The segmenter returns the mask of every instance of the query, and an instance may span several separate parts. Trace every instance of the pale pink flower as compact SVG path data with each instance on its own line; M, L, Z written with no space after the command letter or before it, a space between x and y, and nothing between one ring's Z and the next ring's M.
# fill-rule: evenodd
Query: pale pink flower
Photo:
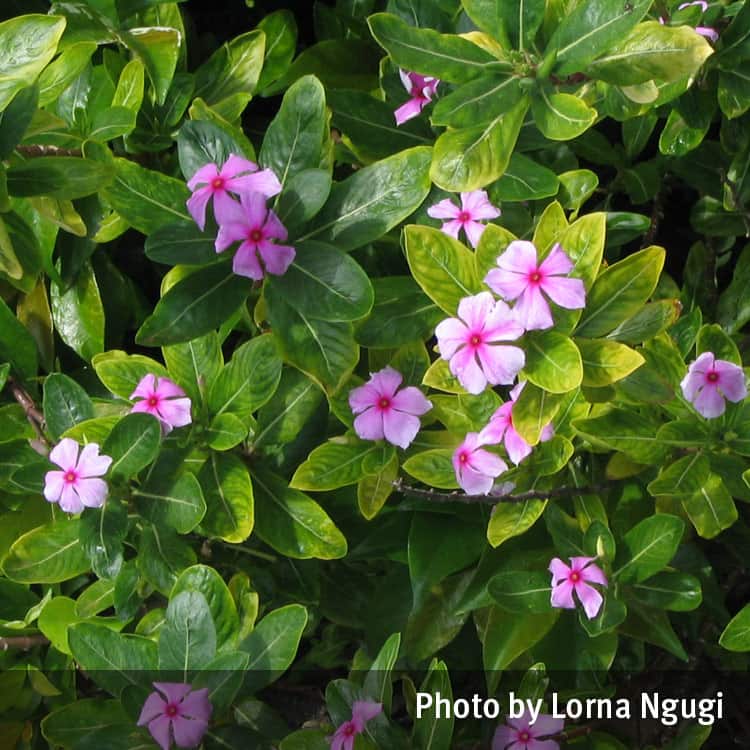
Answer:
M358 436L365 440L377 440L385 438L389 442L404 449L413 441L421 426L419 417L431 409L432 405L418 388L411 386L398 390L404 378L399 372L389 366L378 372L372 374L368 382L352 390L349 395L349 404L356 417L353 427Z
M560 608L575 609L575 604L572 593L575 592L589 619L596 617L603 603L603 596L590 583L598 584L606 587L608 583L604 573L597 565L593 564L595 557L570 557L570 567L558 558L552 559L548 568L552 575L551 606Z
M161 422L164 433L169 433L175 427L180 427L191 423L191 401L177 384L165 377L158 378L150 373L142 378L133 392L130 396L130 400L141 399L132 407L131 412L141 412L148 413L154 416Z
M525 331L515 315L504 302L495 300L488 291L462 299L458 305L458 318L449 318L440 322L435 331L442 360L449 360L449 369L469 393L480 394L488 384L511 384L526 362L523 350L515 346L498 345L499 341L517 340Z
M722 415L725 410L725 398L736 403L747 397L747 390L743 368L728 361L717 359L712 352L704 352L689 366L687 375L681 381L681 390L686 400L690 401L698 412L706 418L714 418Z
M232 195L241 195L248 192L259 192L269 198L281 192L282 186L273 171L269 169L258 171L258 165L237 155L231 154L220 170L215 163L209 163L198 169L191 179L187 182L188 187L193 193L187 202L189 212L202 231L205 227L207 203L213 198L214 215L218 224L228 220L231 207L234 203Z
M536 246L530 241L516 240L509 244L507 248L497 259L498 268L490 270L485 279L485 283L500 296L507 300L517 300L514 309L520 322L528 330L552 328L553 320L545 295L558 305L572 310L585 307L585 288L582 280L567 277L574 264L558 243L543 262L538 263Z
M498 408L492 416L488 425L481 431L480 436L489 444L496 444L503 443L511 461L517 465L532 452L532 447L516 430L513 424L512 409L525 385L525 381L517 384L510 392L510 400ZM540 440L544 442L550 439L554 434L554 428L550 422L542 430Z
M399 125L419 115L424 107L430 102L440 81L435 78L422 76L416 73L409 72L399 69L400 79L411 98L394 112L396 124Z
M452 461L458 483L465 493L472 495L488 494L492 489L495 478L507 470L507 464L498 456L481 448L485 444L478 433L468 433L463 441L453 454Z
M532 724L530 712L524 711L523 715L517 718L508 718L506 725L502 725L497 728L493 738L492 750L559 750L559 744L553 740L540 738L558 735L563 729L565 720L542 714L538 716L536 721Z
M156 691L150 694L144 704L137 725L141 726L148 725L149 732L163 750L169 750L172 740L180 748L194 748L199 745L207 729L212 710L207 688L193 690L190 684L179 683L153 682Z
M295 247L275 243L273 240L287 241L288 232L274 212L266 208L266 198L261 192L243 193L240 197L240 204L233 202L226 213L225 222L220 225L215 244L216 252L222 252L235 242L241 242L233 260L233 269L236 274L245 276L257 281L262 280L265 274L283 275L295 258Z
M79 443L69 438L63 438L49 453L50 461L60 467L60 471L54 470L48 471L45 476L44 496L49 502L58 503L63 510L71 514L80 513L86 507L98 508L103 505L108 493L107 483L99 478L106 473L112 462L112 457L99 454L99 446L95 443L86 444L79 453Z
M441 226L441 231L457 239L460 230L463 229L472 246L476 248L486 227L480 220L488 220L496 218L501 215L501 211L489 201L486 191L482 190L460 193L461 203L460 208L449 199L445 199L427 209L427 213L430 217L440 219L449 219Z
M336 729L334 734L329 740L331 743L331 750L353 750L356 737L364 732L366 723L377 716L382 712L382 704L371 701L354 701L352 708L352 719L343 723Z

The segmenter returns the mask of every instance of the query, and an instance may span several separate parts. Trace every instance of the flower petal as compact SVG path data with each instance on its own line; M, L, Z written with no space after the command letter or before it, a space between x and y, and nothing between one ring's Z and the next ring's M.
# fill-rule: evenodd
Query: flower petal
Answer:
M181 717L172 720L172 727L176 746L183 748L196 748L200 743L208 727L207 721L200 719L190 719Z
M472 333L476 331L482 331L485 327L487 321L495 307L495 300L489 292L481 292L481 293L461 299L458 306L458 317L464 321Z
M171 744L170 731L171 719L165 715L161 715L149 723L148 726L149 731L156 742L164 750L169 750Z
M494 478L477 471L468 466L464 466L457 474L457 479L459 484L465 493L472 495L485 495L489 493L494 483Z
M153 686L165 696L167 702L172 703L179 703L191 690L191 685L187 683L159 682L154 682Z
M366 409L376 405L380 397L380 395L375 387L369 382L350 391L348 401L353 413L358 414Z
M60 467L63 471L67 471L76 467L78 458L79 444L71 438L64 438L49 452L49 460Z
M527 275L519 274L502 269L497 268L489 270L483 282L498 295L503 298L510 301L516 299L525 291L529 284Z
M498 456L488 451L479 448L472 452L469 461L471 468L493 478L495 478L507 470L507 464Z
M487 384L487 377L476 361L474 351L469 347L465 347L454 354L449 363L449 368L451 372L459 381L463 388L473 395L477 395L483 391Z
M266 204L266 198L262 193L254 192L241 193L240 199L242 207L245 213L246 224L252 229L258 228L262 227L265 223L268 211Z
M77 466L77 471L82 478L104 476L112 463L112 458L108 456L99 454L99 446L95 443L89 443L82 449Z
M449 199L444 199L433 205L427 209L428 216L438 219L453 219L457 218L461 211L459 207Z
M515 312L508 307L501 299L495 302L494 307L486 319L484 329L484 339L491 342L502 341L511 341L517 339L524 334L524 329Z
M418 388L412 386L404 388L393 396L392 401L393 408L399 411L415 415L421 415L426 413L432 408L432 404Z
M475 221L468 221L464 223L463 227L469 241L473 248L477 247L482 236L487 226Z
M544 276L555 275L566 276L574 267L574 263L564 250L560 244L556 243L553 247L548 256L543 260L539 266L539 270Z
M370 382L380 395L392 399L396 393L403 380L401 373L389 366L388 366L377 372L371 375Z
M153 395L156 389L155 384L156 380L154 375L151 372L142 377L134 390L129 397L131 401L137 397L146 399Z
M229 185L229 189L236 193L249 192L258 192L263 194L267 198L273 197L281 192L282 186L274 172L270 169L265 169L255 173L232 179Z
M468 192L463 192L460 194L463 210L470 214L472 220L489 219L494 219L501 215L501 211L490 202L486 191L482 190L475 190Z
M564 719L556 718L550 715L540 714L532 726L535 736L540 737L554 735L563 731L564 727Z
M603 601L602 595L595 589L591 586L585 583L580 583L575 586L576 593L589 619L594 619L600 611Z
M435 329L435 333L438 343L438 349L443 359L450 359L455 353L457 349L467 343L468 337L468 330L465 324L457 318L449 318L440 322Z
M223 224L219 227L215 243L215 248L217 253L222 252L236 242L245 240L248 234L248 228L244 223L231 222Z
M598 565L594 564L590 564L584 568L581 574L581 578L586 582L596 583L604 586L608 586L608 581L604 573Z
M226 180L234 179L239 175L248 172L256 172L259 166L254 162L235 154L231 154L221 168L220 175Z
M158 692L152 692L147 698L142 708L137 724L138 726L142 726L148 723L165 711L167 704L159 694Z
M243 242L238 249L233 259L233 270L236 274L248 277L254 280L259 281L264 278L264 272L257 257L255 246L248 242Z
M517 732L509 726L502 725L497 727L492 742L492 750L506 750L514 744Z
M722 415L725 410L725 401L723 396L719 393L718 388L714 385L707 385L702 388L700 392L693 402L696 411L706 418L715 418Z
M560 608L571 609L575 609L575 604L573 600L573 584L566 580L552 587L551 598L551 606Z
M742 368L730 362L723 360L715 360L714 368L720 377L719 382L719 388L726 398L733 402L737 402L742 400L747 397L747 389L744 372Z
M407 121L416 117L420 114L425 102L419 99L412 98L395 110L394 115L396 124L400 125Z
M173 428L183 426L191 423L191 399L187 398L166 399L162 401L159 406L159 413L163 421Z
M552 574L552 586L556 585L557 582L566 580L571 572L571 568L558 558L553 558L550 562L548 569Z
M364 724L382 713L383 708L382 703L371 701L354 701L352 708L352 720L360 733L364 730Z
M201 184L207 184L219 176L218 166L214 163L208 163L199 168L190 179L187 183L187 187L192 191L195 191L196 187Z
M512 426L508 428L505 436L504 445L511 461L517 465L532 452L532 448L519 434Z
M553 326L553 321L549 305L539 289L534 287L529 286L519 298L514 308L514 310L521 324L528 330L541 330L549 328Z
M79 513L84 510L84 506L75 490L74 485L66 483L64 484L59 503L61 509L68 513L75 514Z
M378 440L384 438L384 430L382 413L377 408L372 408L365 411L355 418L353 425L354 429L360 439L367 440Z
M558 305L567 309L579 309L585 307L585 287L581 279L554 276L545 279L540 286L543 291Z
M43 492L45 499L49 502L58 502L62 493L64 485L64 472L52 470L45 473L45 484Z
M168 378L164 377L160 377L157 382L156 393L162 398L185 397L186 395L185 391L177 384Z
M271 210L269 210L264 228L264 232L267 237L286 241L288 237L288 232L275 213Z
M108 493L107 483L103 480L98 478L81 478L74 484L81 503L87 507L97 508L103 505Z
M497 345L483 345L477 348L477 355L481 363L482 369L488 382L494 385L509 385L514 381L518 373L525 366L525 353L520 347Z
M286 272L296 256L296 252L295 247L267 242L261 242L258 246L258 251L262 259L267 272L274 275L281 276Z
M456 219L443 223L440 229L443 233L455 239L458 239L459 232L463 227L463 223Z
M186 204L188 211L195 222L202 231L205 230L207 205L214 192L210 187L204 187L195 191L187 201Z
M504 252L498 257L496 262L500 269L513 273L520 274L527 276L537 270L537 251L535 246L531 241L515 240L509 244Z
M419 418L410 414L393 409L389 409L383 412L382 417L384 436L387 441L404 449L408 447L418 433L421 426Z

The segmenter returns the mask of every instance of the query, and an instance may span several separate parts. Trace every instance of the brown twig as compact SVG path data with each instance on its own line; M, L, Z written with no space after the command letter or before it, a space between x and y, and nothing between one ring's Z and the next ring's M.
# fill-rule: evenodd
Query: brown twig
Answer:
M394 488L405 495L440 502L457 502L471 504L482 504L495 505L501 502L513 503L539 499L539 500L597 493L609 488L611 484L606 484L583 487L563 487L544 490L536 490L519 493L508 493L492 495L478 494L467 494L459 492L443 492L433 489L415 487L404 483L402 478L397 478L393 483Z
M46 145L18 145L15 150L21 155L31 157L54 156L83 157L81 149L69 149Z
M29 422L30 422L36 433L39 441L48 447L49 443L44 432L44 428L45 422L43 414L38 408L29 394L13 377L8 377L7 384L13 396L23 409Z
M51 642L44 636L38 634L33 636L23 636L0 638L0 651L7 651L12 649L23 650L29 650L34 647L40 645L47 645Z

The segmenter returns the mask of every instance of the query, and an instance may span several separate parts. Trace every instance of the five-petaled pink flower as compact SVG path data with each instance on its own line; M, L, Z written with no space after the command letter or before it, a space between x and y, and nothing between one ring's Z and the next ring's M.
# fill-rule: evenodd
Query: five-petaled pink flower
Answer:
M163 750L169 750L172 739L179 748L194 748L198 746L207 729L212 710L207 688L193 690L190 684L179 683L153 682L156 691L150 694L144 704L137 725L142 726L147 725L150 733Z
M349 404L356 417L353 426L358 436L365 440L377 440L385 438L389 442L406 449L413 440L421 426L419 417L431 409L432 405L418 388L411 386L398 390L403 378L399 372L389 366L378 372L372 374L369 381L363 385L352 390L349 395Z
M296 253L294 247L276 243L272 240L285 241L289 234L274 212L266 208L266 197L261 193L253 192L241 194L239 205L235 202L228 208L224 223L220 225L215 244L216 252L222 252L235 242L241 242L233 260L233 268L234 272L257 281L262 280L266 272L275 275L283 275L295 258Z
M463 441L453 454L452 461L458 484L467 494L472 495L488 494L492 489L495 478L508 469L507 464L498 456L481 448L486 444L477 433L468 433Z
M229 220L231 208L235 202L231 195L241 195L248 192L258 192L269 198L279 193L283 187L271 169L258 170L257 164L242 157L231 154L220 170L215 163L209 163L200 168L187 183L189 189L194 192L187 202L189 212L202 231L205 227L207 205L212 196L215 219L220 224Z
M445 199L427 209L427 213L431 218L448 219L441 227L441 231L457 239L460 229L464 230L471 245L476 248L486 227L480 220L488 220L496 218L501 215L501 211L489 201L486 191L482 190L460 193L461 203L460 208L449 199Z
M539 739L558 735L563 729L565 720L554 718L550 715L540 714L532 725L530 712L525 711L519 718L508 718L506 725L502 725L497 728L492 743L492 750L559 750L559 744L551 739Z
M153 415L161 422L163 431L166 435L175 427L180 427L191 423L191 401L177 384L165 377L158 378L149 373L140 380L136 388L130 396L130 400L141 399L132 407L131 412L144 412Z
M95 443L90 443L84 446L79 455L79 444L71 438L64 438L50 451L49 460L62 469L48 471L45 476L44 496L49 502L58 503L63 510L71 514L80 513L86 507L98 508L103 505L108 493L107 483L99 478L107 472L112 462L112 457L99 454L99 446Z
M517 465L532 452L532 447L516 430L513 423L512 409L526 383L521 381L510 392L510 401L506 402L495 411L488 424L480 433L483 440L490 444L496 444L503 443L511 461ZM544 442L552 438L555 430L550 422L542 430L540 440Z
M485 279L485 283L500 296L507 300L516 300L514 311L522 325L528 330L551 328L553 324L550 308L545 295L558 305L572 310L585 307L585 288L582 280L566 277L574 265L560 245L556 244L548 256L540 264L537 260L537 249L531 241L515 240L509 244L507 248L497 259L498 268L490 270Z
M523 350L515 346L500 345L496 342L517 340L525 331L515 315L504 302L495 300L488 291L462 299L458 307L458 317L441 321L435 329L439 351L443 360L450 360L449 369L469 393L480 394L488 384L511 384L526 362Z
M552 559L548 568L552 575L551 584L552 588L551 599L551 606L560 608L575 609L573 594L575 592L589 619L596 617L603 603L603 596L590 583L599 584L606 587L608 583L606 576L600 568L593 563L595 557L579 557L570 557L571 566L566 565L559 557Z
M716 359L712 352L704 352L689 366L687 374L681 382L682 393L701 415L707 418L714 418L722 415L725 410L725 398L735 403L743 400L747 395L744 371L741 367L725 360Z
M353 750L356 737L364 732L366 723L377 716L382 712L382 704L371 701L354 701L352 708L352 719L340 725L330 739L331 745L331 750Z
M404 87L411 97L407 102L395 110L394 114L397 125L401 125L406 121L419 115L421 111L431 100L436 91L436 87L440 83L439 79L422 76L416 73L408 72L400 69L399 73Z

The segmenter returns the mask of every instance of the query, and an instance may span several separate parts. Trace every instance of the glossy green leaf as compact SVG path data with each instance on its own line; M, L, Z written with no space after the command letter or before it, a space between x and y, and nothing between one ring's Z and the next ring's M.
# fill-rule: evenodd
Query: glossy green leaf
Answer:
M633 585L632 590L639 600L648 606L674 611L691 611L700 606L702 599L702 593L700 580L692 575L675 571L659 573L642 582Z
M548 501L544 500L527 500L520 502L500 502L494 506L487 529L487 539L492 547L497 547L513 537L523 534L535 523L543 513Z
M76 382L62 373L52 373L45 379L44 388L43 410L47 427L55 441L68 429L78 423L94 417L94 406L85 390Z
M504 73L506 74L485 75L463 85L437 101L430 119L433 124L459 128L466 128L496 119L512 109L524 95L520 76Z
M546 138L557 141L571 140L582 134L593 124L597 117L597 112L578 97L572 94L560 93L541 87L537 95L532 98L531 108L535 124Z
M184 343L164 347L162 351L171 378L182 387L194 402L200 401L216 379L223 367L223 356L218 336L214 331Z
M330 194L332 184L331 175L327 169L306 169L290 176L276 203L275 211L281 221L293 237L297 234L299 228L314 217L325 204Z
M120 398L129 399L131 395L143 377L148 374L152 374L158 377L167 377L168 373L161 363L142 355L130 354L120 350L112 350L96 355L92 360L92 364L97 375L105 387Z
M618 381L624 378L642 365L645 361L642 355L625 345L614 341L593 339L576 338L575 342L580 352L583 365L583 378L582 385L590 387L602 387Z
M536 200L556 195L560 186L558 178L553 171L540 165L531 159L519 153L513 153L503 175L492 187L491 192L492 198L497 201L519 201Z
M441 449L423 451L412 456L403 463L402 467L405 472L430 487L441 489L458 489L458 484L452 462L453 449Z
M646 580L663 569L672 559L677 549L684 530L684 522L676 516L658 513L638 523L624 535L618 549L617 561L619 565L613 575L622 583L633 582L638 583Z
M80 543L91 563L92 570L101 579L114 579L119 573L123 563L123 541L127 535L128 527L127 506L115 497L108 497L102 507L89 509L81 518Z
M115 176L110 165L98 161L70 156L41 156L9 168L7 174L7 188L10 195L18 197L45 195L55 198L69 200L79 198L96 193L110 185Z
M132 491L137 503L138 508L142 515L157 524L166 524L181 534L189 533L201 522L206 512L206 504L200 484L193 474L185 473L174 482L165 482L158 478L152 481L151 478L141 487Z
M217 636L208 602L201 592L190 590L184 590L172 597L166 611L166 621L160 632L158 648L159 670L175 670L182 675L183 680L188 681L189 672L205 666L216 656Z
M529 381L551 393L565 393L581 385L584 373L581 354L574 342L569 338L552 330L543 332L534 332L527 335L525 374Z
M545 613L550 611L551 586L549 574L545 572L529 571L509 571L500 573L492 578L488 585L488 591L499 607L509 612L537 614Z
M261 94L266 87L281 77L288 69L294 56L297 38L297 26L295 17L291 11L286 9L276 11L264 16L258 25L258 29L264 32L266 39L263 65L257 87Z
M8 362L24 377L31 377L37 374L37 349L35 341L29 332L19 321L4 302L0 299L0 360Z
M141 413L133 413L124 417L116 424L102 448L102 453L112 457L113 461L109 470L109 475L114 478L129 479L152 462L158 454L161 438L161 425L158 419L149 414Z
M733 617L722 633L719 640L720 645L727 650L733 652L745 652L750 651L750 604L748 604Z
M204 164L213 163L221 167L232 154L246 157L250 157L229 131L212 122L203 120L192 120L182 124L178 138L178 152L181 170L186 179L190 179Z

